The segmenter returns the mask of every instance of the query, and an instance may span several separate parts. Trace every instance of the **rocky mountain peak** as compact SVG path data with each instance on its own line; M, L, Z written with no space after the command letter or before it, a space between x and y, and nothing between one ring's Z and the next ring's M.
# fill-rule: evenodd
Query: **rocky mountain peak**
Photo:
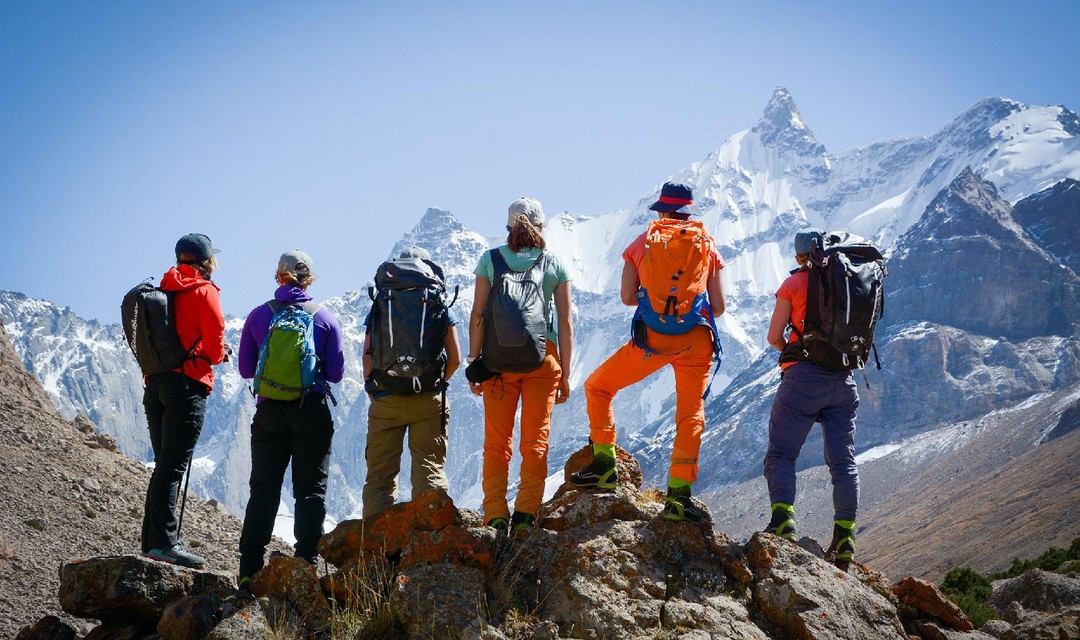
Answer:
M1077 223L1080 218L1080 181L1068 178L1047 189L1022 200L1016 204L1014 209L1016 220L1054 256L1080 275L1080 234L1076 233Z
M448 275L464 270L470 272L480 254L488 248L487 240L479 234L468 230L451 212L430 206L415 227L405 234L394 246L388 257L396 256L404 249L411 246L416 246L426 249L431 255L433 260L448 270Z
M1061 268L1057 260L1038 244L1013 216L1013 207L999 196L995 187L967 168L934 198L921 219L898 240L890 267L892 292L886 306L894 311L891 321L927 320L986 335L1001 335L1012 339L1071 334L1074 315L1080 311L1080 281L1072 271ZM1058 301L1048 310L1047 300Z
M816 139L813 133L803 120L795 102L786 88L778 86L775 90L766 107L761 118L751 131L757 134L766 146L775 147L779 150L801 156L814 156L823 154L826 150Z

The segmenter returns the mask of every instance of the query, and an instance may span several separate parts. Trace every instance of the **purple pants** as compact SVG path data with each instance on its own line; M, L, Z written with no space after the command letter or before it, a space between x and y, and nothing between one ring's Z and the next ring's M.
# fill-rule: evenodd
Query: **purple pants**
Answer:
M773 403L769 425L769 445L764 460L764 474L768 484L771 502L794 505L796 493L796 461L809 432L815 422L820 422L823 430L824 456L832 477L835 520L856 520L859 496L859 483L854 444L856 412L859 402L856 383L850 371L831 371L808 362L799 362L783 370L781 383Z

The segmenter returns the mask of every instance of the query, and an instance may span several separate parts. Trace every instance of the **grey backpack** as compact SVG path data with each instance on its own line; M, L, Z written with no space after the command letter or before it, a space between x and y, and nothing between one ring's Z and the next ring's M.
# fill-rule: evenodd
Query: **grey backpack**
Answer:
M543 282L549 254L543 251L530 267L521 271L512 270L497 248L490 251L494 272L490 294L483 314L484 328L483 361L488 369L495 372L513 372L522 373L535 370L542 364L546 355L548 324L545 318L546 305L544 297Z

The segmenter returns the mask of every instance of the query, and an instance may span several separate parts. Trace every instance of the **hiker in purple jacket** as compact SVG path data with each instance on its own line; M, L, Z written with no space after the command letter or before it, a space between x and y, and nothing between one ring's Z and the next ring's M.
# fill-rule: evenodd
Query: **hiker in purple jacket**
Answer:
M238 369L244 379L256 377L261 348L269 333L276 310L293 303L313 311L312 331L317 361L315 382L305 395L295 400L281 400L259 397L251 429L251 463L250 492L240 542L239 588L250 588L251 577L263 567L265 549L272 535L285 471L291 459L295 509L294 517L295 555L316 564L318 542L322 535L325 516L325 500L333 426L333 421L327 401L331 397L330 384L340 382L345 370L341 329L335 316L329 310L315 306L306 290L316 278L311 257L302 251L294 250L281 255L275 277L279 285L271 302L264 303L251 311L245 321L238 354Z

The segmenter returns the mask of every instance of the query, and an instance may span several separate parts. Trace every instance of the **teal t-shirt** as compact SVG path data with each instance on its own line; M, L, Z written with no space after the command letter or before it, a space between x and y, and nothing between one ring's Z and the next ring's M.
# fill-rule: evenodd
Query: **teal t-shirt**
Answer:
M545 304L545 319L548 325L548 339L557 344L557 323L552 321L552 303L553 293L558 284L565 282L570 282L570 277L558 258L552 252L548 251L548 258L543 280L543 289ZM501 245L498 249L510 268L517 271L528 269L537 259L540 255L542 250L537 248L528 248L516 253L512 252L507 245ZM485 251L473 273L487 278L490 285L494 277L494 268L490 253Z

